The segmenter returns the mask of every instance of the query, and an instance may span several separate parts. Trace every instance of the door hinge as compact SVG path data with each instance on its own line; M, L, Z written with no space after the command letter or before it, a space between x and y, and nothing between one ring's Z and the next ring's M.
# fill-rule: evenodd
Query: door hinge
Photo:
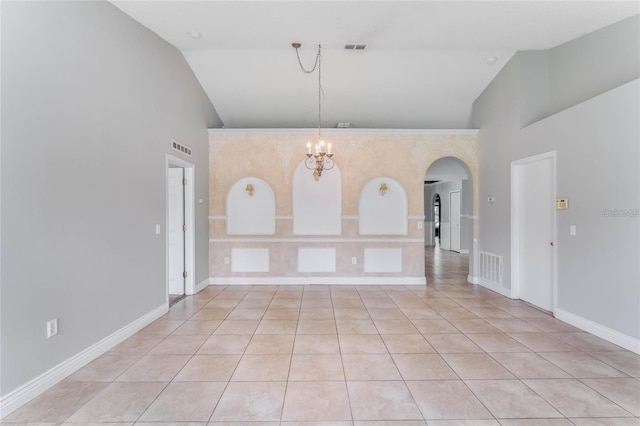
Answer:
M187 273L185 270L183 273L183 278L187 278Z
M187 230L187 226L185 225L184 224L182 228L183 232L186 232Z
M182 181L183 186L186 186L187 184L187 180L185 177Z

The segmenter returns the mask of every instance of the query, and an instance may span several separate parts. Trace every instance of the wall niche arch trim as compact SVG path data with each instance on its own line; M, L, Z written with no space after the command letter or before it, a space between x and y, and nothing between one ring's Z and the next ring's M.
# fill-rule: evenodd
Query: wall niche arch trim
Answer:
M232 185L228 193L226 206L227 210L226 222L228 235L275 235L276 231L276 204L274 192L270 185L262 179L255 177L246 177L239 180ZM246 189L249 184L253 189L252 194Z
M360 194L359 203L359 235L408 235L408 198L405 188L397 181L389 177L376 177L365 184Z

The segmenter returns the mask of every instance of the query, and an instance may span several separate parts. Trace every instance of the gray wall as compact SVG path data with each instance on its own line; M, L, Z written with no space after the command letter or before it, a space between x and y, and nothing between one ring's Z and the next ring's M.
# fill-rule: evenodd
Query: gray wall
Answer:
M570 209L557 212L558 308L603 325L635 338L640 337L640 273L637 264L640 257L638 218L604 218L603 209L637 209L639 205L640 180L639 145L639 91L637 79L640 75L640 18L636 16L544 52L519 52L504 68L475 102L473 108L473 126L479 128L480 197L479 242L480 250L502 255L505 261L505 287L510 288L510 161L557 149L558 196L570 198ZM574 237L568 237L568 225L577 225L578 234ZM485 201L490 194L496 197L495 204Z
M204 204L196 204L196 283L208 278L208 147L207 128L220 125L217 114L179 51L106 2L2 2L2 52L1 263L1 388L4 395L165 303L165 235L155 236L155 224L165 225L165 153L171 153L169 142L172 137L192 148L196 170L195 197L205 199ZM59 335L45 340L45 321L58 317Z

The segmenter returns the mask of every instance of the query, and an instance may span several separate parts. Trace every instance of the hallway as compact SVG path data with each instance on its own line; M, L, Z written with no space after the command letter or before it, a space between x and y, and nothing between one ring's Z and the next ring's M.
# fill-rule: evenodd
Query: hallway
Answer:
M250 286L210 286L197 295L178 302L169 313L5 419L3 423L157 425L167 424L212 425L246 424L259 425L372 425L640 425L640 356L570 326L528 306L466 282L467 256L436 250L427 254L428 286L354 286L350 285Z

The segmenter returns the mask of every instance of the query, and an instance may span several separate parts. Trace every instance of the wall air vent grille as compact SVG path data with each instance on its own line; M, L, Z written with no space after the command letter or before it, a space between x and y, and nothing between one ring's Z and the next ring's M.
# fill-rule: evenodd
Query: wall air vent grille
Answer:
M501 286L503 281L503 267L502 256L490 253L479 251L479 262L480 278L490 283Z
M182 153L183 154L188 156L191 157L192 153L192 152L191 148L187 147L172 139L171 141L171 145L172 149Z
M347 43L349 44L345 44L344 49L347 50L364 50L367 48L367 44L365 43Z

